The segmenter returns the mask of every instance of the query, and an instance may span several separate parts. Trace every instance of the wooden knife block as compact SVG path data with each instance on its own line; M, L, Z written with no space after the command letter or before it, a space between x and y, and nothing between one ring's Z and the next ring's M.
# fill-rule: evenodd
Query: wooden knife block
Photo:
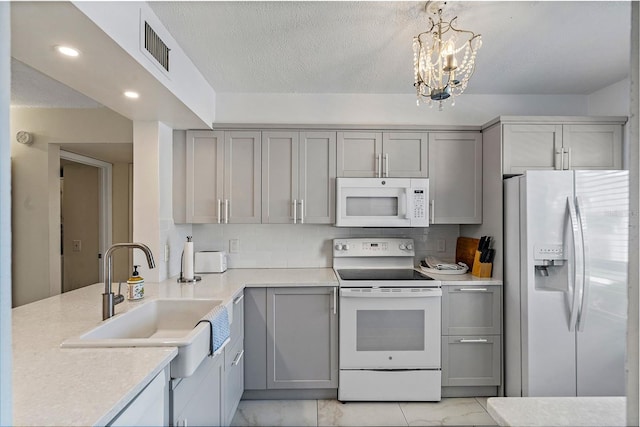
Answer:
M492 269L493 263L481 263L480 261L481 251L476 251L471 275L483 278L488 278L492 276Z

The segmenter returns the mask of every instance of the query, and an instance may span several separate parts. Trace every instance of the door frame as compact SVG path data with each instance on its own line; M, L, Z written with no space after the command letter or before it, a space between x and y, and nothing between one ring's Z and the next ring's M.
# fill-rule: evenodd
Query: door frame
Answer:
M102 260L102 256L112 244L112 164L85 156L70 152L60 149L60 159L67 160L86 165L95 167L99 169L98 182L99 191L98 204L98 241L99 259ZM103 262L99 262L98 267L99 281L104 281ZM62 292L62 281L60 277L59 283L52 283L51 286L56 288L56 294Z

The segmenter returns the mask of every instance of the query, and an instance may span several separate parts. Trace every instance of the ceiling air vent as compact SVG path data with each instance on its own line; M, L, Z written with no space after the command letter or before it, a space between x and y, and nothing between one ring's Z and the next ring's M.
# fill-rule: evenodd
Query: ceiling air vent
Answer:
M159 64L164 70L169 71L169 54L170 50L146 21L144 22L144 46L146 50Z

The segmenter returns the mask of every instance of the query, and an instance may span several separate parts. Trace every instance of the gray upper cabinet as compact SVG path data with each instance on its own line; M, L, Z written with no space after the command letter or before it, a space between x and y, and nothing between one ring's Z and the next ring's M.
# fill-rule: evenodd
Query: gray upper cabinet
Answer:
M230 131L225 133L225 180L224 187L225 195L223 206L225 212L225 222L232 223L261 223L261 133L257 131Z
M319 288L267 288L267 389L313 388L336 388L338 383L337 314L336 288L317 287Z
M224 169L224 132L218 131L187 131L186 146L186 219L187 223L216 223L221 221L221 213L220 200L224 199L223 185Z
M430 224L482 224L482 139L480 133L447 132L445 133L430 133L428 141L429 176L430 220Z
M262 223L329 224L334 222L335 210L336 132L290 132L263 132L262 137Z
M339 177L377 177L381 166L382 140L382 132L337 132L337 168Z
M249 132L235 131L231 132L213 131L187 131L186 146L186 223L260 223L260 157L261 153L260 132Z
M503 173L508 175L517 174L522 174L527 170L615 169L622 169L622 123L559 123L503 123Z
M428 134L423 132L338 132L337 159L338 176L343 177L428 177L428 156L427 152Z
M429 176L428 151L428 133L398 132L383 132L382 157L382 166L383 176L394 177L425 177Z
M613 170L622 168L622 125L605 125L573 124L571 125L563 125L563 144L565 160L565 169L596 169Z

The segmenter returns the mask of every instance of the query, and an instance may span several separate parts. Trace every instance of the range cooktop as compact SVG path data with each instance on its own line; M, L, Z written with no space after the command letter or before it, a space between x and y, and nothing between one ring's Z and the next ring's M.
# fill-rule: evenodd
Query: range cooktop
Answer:
M340 280L347 281L383 281L416 281L435 280L427 276L421 274L417 271L412 269L380 269L370 268L368 269L339 269L336 271Z

